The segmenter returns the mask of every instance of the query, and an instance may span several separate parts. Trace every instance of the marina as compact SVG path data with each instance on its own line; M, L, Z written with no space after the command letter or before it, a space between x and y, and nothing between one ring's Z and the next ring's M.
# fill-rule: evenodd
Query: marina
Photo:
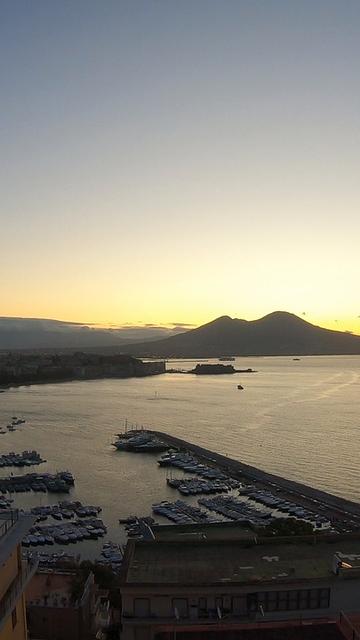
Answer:
M234 480L251 480L253 484L254 496L262 495L262 500L274 504L275 493L283 499L283 505L287 497L291 496L290 504L293 508L293 514L301 509L306 513L306 508L313 512L319 509L326 510L329 520L336 522L345 523L354 528L360 527L360 504L353 502L303 484L286 479L245 464L218 453L188 442L165 433L154 431L155 437L160 438L170 447L179 449L179 453L170 454L168 458L171 464L174 459L180 458L180 463L176 462L176 466L180 466L187 471L198 473L204 463L211 464L210 471L214 469L213 473L218 477L225 477L230 474ZM260 489L262 493L256 493L256 489ZM159 464L163 464L160 459Z
M153 514L167 519L176 525L182 525L207 522L234 521L247 527L255 528L264 526L279 518L292 518L310 524L313 530L318 532L329 531L333 533L348 533L360 529L360 506L346 501L341 502L334 496L326 496L328 500L321 499L316 491L310 487L294 485L289 492L287 479L271 477L271 483L267 474L258 469L250 468L238 462L202 448L164 433L147 431L147 441L149 445L154 440L167 444L168 451L158 459L158 466L172 469L177 468L196 477L167 478L167 485L177 490L184 496L213 493L220 494L225 492L229 494L198 499L198 507L179 500L175 502L163 501L152 505ZM138 432L134 430L134 436L136 440ZM137 535L141 538L141 531L136 531ZM252 484L244 483L251 478Z
M130 531L120 521L137 514L137 520L154 518L153 528L169 527L174 531L174 521L152 511L152 506L162 502L175 503L177 498L221 521L220 527L244 527L198 504L198 499L217 496L232 496L263 512L268 508L276 518L295 517L308 521L308 513L323 519L324 533L354 531L358 523L355 513L347 515L321 496L321 491L357 505L357 460L351 453L358 445L358 431L348 432L343 424L340 439L339 416L344 412L342 403L350 403L357 411L356 379L357 359L302 358L294 370L292 361L284 358L248 360L249 366L259 372L247 379L246 394L239 403L233 378L171 375L155 378L79 382L9 389L1 395L0 418L5 426L10 416L17 415L26 419L26 428L18 427L15 433L2 438L1 454L37 449L44 461L40 470L53 475L62 469L70 469L76 477L76 484L69 486L70 496L41 490L14 491L0 495L2 505L27 510L59 504L59 498L102 507L101 517L108 530L107 537L79 541L72 547L84 558L98 558L106 538L124 544L128 536L142 536L135 524ZM138 453L113 448L114 434L121 433L125 415L134 424L151 424L160 434L167 433L166 451ZM286 483L295 479L313 484L315 501L299 489L295 494ZM239 486L210 494L202 483L223 483L231 478ZM320 414L321 403L312 404L311 397L327 393L325 415ZM318 438L325 439L329 450L322 449L323 459L317 458ZM24 469L15 466L10 470L14 478L24 475ZM181 480L185 493L171 486L170 480ZM279 395L289 403L289 408L276 408ZM178 466L165 463L173 454L177 454ZM2 468L0 482L11 474ZM54 543L53 552L62 552L62 545ZM295 452L291 447L296 434L296 443L301 442ZM60 524L64 521L48 516L48 521ZM181 362L182 367L192 367L193 363ZM297 420L292 414L296 399ZM271 501L281 500L278 510ZM235 368L243 368L244 362L238 361ZM290 454L280 456L279 451L284 449ZM269 464L274 480L268 478ZM338 393L338 380L343 385ZM195 447L203 448L203 456ZM335 427L332 415L337 415ZM200 487L205 493L195 493ZM180 446L172 437L181 440ZM306 431L311 423L311 433ZM164 464L157 464L164 457Z

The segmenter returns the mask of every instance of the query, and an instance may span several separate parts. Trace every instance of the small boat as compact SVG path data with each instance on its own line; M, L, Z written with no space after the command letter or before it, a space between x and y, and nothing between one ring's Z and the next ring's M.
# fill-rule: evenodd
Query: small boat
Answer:
M245 388L240 384L238 384L237 387L238 390L242 390Z

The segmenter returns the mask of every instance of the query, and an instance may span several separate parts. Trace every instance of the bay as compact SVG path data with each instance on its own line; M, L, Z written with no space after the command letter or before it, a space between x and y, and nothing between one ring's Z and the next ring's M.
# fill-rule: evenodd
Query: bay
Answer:
M6 426L13 415L26 419L26 423L14 432L0 436L0 453L36 449L48 461L36 469L40 471L70 470L74 474L76 483L69 498L103 506L102 516L109 529L108 538L125 540L125 534L118 524L118 518L131 514L150 515L152 503L179 496L166 486L166 469L157 468L157 455L134 454L116 451L112 445L115 434L123 430L125 418L131 424L152 428L170 433L255 466L356 501L360 501L360 356L323 356L319 357L302 357L298 362L288 357L238 358L232 364L237 368L254 368L258 373L214 376L200 376L172 373L140 379L82 381L14 388L0 394L0 427ZM58 497L41 494L16 494L15 505L28 507L37 504L57 501ZM168 368L191 370L197 361L170 361ZM18 470L0 469L2 474L25 472ZM244 387L243 391L236 389L240 382ZM95 549L94 543L88 542L89 548Z

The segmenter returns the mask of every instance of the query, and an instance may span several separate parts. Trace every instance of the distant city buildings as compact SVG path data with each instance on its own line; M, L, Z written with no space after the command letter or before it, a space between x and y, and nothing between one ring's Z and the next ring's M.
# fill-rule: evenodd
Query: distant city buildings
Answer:
M28 384L40 382L63 381L77 379L91 379L112 377L117 378L138 377L161 374L166 371L165 362L161 361L144 362L129 355L75 352L55 354L51 353L36 353L13 352L9 353L0 353L0 385L23 384Z

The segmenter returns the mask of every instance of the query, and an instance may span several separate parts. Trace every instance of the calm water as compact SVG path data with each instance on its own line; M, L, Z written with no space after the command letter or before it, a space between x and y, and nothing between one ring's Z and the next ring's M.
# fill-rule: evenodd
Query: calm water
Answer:
M75 474L76 486L70 497L103 506L103 519L109 527L109 537L113 539L124 536L117 523L119 517L135 513L142 515L151 514L151 504L162 499L180 497L166 486L166 470L157 468L156 456L138 455L115 451L111 445L115 434L123 429L124 420L168 432L267 470L324 489L353 500L360 500L360 357L306 357L297 362L288 357L236 359L235 366L256 369L258 373L199 377L191 375L171 374L142 379L89 381L16 388L0 394L0 425L5 427L12 415L24 417L27 423L15 432L0 436L0 453L35 448L47 459L46 465L37 466L38 471L68 469ZM44 494L16 494L16 506L45 503L49 498ZM191 369L195 362L179 361L168 366ZM245 387L244 391L236 390L239 382ZM1 475L6 475L10 470L1 469Z

